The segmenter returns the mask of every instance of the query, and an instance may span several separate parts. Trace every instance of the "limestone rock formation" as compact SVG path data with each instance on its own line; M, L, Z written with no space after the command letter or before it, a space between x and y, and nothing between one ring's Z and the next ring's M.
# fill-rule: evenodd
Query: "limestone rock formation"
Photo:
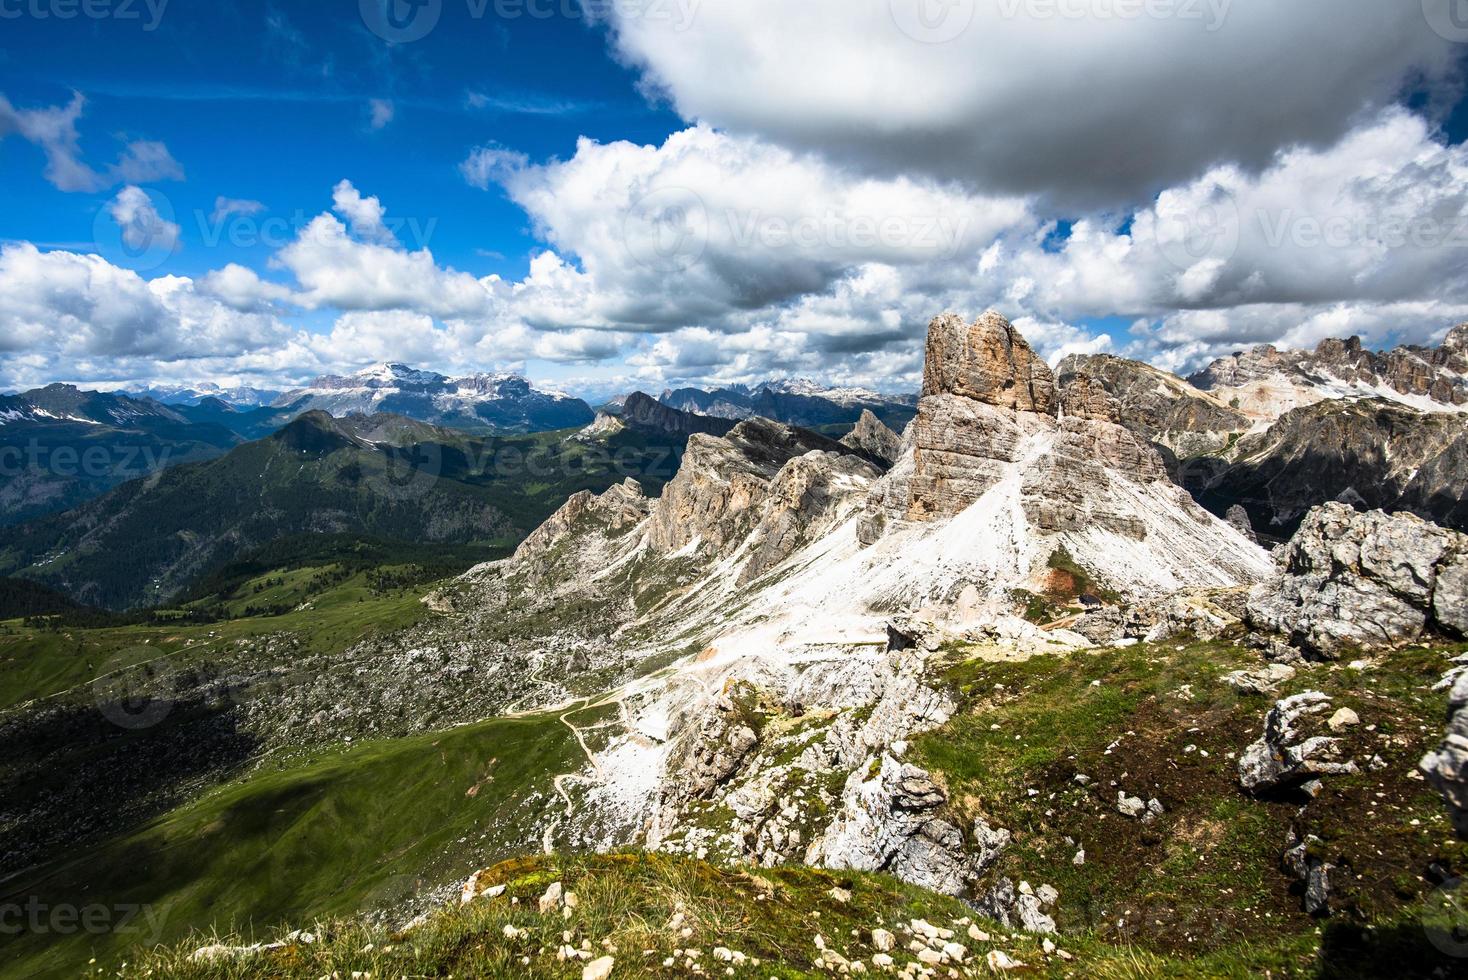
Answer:
M1387 645L1416 639L1429 629L1463 633L1468 538L1409 514L1359 513L1345 504L1331 503L1312 510L1289 543L1277 551L1278 574L1250 592L1247 616L1252 626L1282 634L1294 645L1318 656L1333 657L1348 649Z
M1307 691L1278 701L1266 715L1263 734L1241 754L1238 765L1240 783L1246 791L1257 794L1299 785L1324 775L1358 771L1355 763L1350 761L1339 738L1312 733L1321 730L1325 724L1322 715L1330 707L1330 697L1317 691Z
M635 525L647 516L652 505L637 481L629 477L623 483L611 487L599 496L585 490L575 494L521 543L514 555L515 561L526 562L545 553L574 530L581 522L596 521L609 530L615 532Z
M923 396L950 394L1017 411L1053 414L1057 405L1052 372L1005 318L991 309L971 324L965 324L961 317L951 313L939 316L930 324L925 355Z
M648 527L649 546L662 553L674 553L686 548L709 548L718 554L750 539L755 556L754 573L769 568L794 550L846 496L862 492L880 474L876 467L837 442L802 429L756 418L739 423L723 438L700 434L691 435L679 472L665 487Z
M1169 480L1162 458L1146 441L1112 419L1121 417L1108 393L1088 380L1076 380L1058 395L1048 371L1004 318L991 312L969 326L953 315L939 316L930 327L924 393L909 434L910 448L874 490L858 537L869 545L903 524L948 522L962 515L991 523L990 541L1010 541L1016 552L1006 563L1027 573L1061 546L1105 577L1101 564L1117 572L1113 586L1123 589L1153 569L1170 583L1224 585L1255 580L1268 566L1261 551L1234 530L1208 514Z
M1439 348L1401 346L1386 352L1365 351L1359 337L1323 340L1313 351L1281 350L1271 346L1260 346L1219 359L1188 379L1196 387L1210 392L1255 418L1273 419L1287 411L1328 398L1358 397L1384 397L1423 409L1451 409L1468 404L1468 323L1452 328Z
M1101 382L1086 373L1076 372L1064 378L1059 389L1060 414L1065 417L1095 420L1120 424L1122 420L1122 410L1119 402Z
M1460 837L1468 838L1468 671L1459 675L1452 688L1449 698L1447 728L1444 738L1435 750L1426 754L1419 764L1419 768L1429 781L1443 796L1456 831Z
M727 434L736 424L734 420L707 415L700 415L670 407L659 402L643 392L637 391L627 396L618 416L624 425L635 430L677 435L688 435L699 433L720 436Z
M1087 386L1098 385L1115 398L1120 407L1119 422L1144 439L1166 448L1180 458L1205 453L1216 453L1225 449L1233 436L1250 428L1251 419L1219 398L1149 364L1106 354L1068 356L1058 365L1057 376L1064 402L1067 390L1084 378Z
M1409 510L1444 526L1468 528L1468 413L1422 412L1380 399L1324 401L1287 412L1265 431L1242 437L1224 461L1194 460L1184 464L1181 480L1209 507L1243 506L1258 530L1281 536L1290 532L1312 506L1347 497L1364 509Z
M888 466L895 462L901 452L902 444L900 436L885 425L869 410L864 410L853 430L840 440L844 446L865 452Z
M945 792L924 770L884 755L853 771L843 788L841 812L821 840L806 855L808 862L828 867L869 871L886 870L910 882L950 895L962 895L997 855L997 849L966 854L961 829L942 814L948 799Z

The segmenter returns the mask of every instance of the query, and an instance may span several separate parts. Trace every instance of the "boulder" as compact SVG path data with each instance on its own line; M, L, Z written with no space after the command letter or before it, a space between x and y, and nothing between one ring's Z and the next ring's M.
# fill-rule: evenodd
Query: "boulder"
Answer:
M1251 626L1282 634L1302 650L1331 659L1350 649L1377 647L1415 640L1430 628L1462 633L1460 612L1468 601L1468 575L1460 571L1468 551L1468 538L1407 513L1358 512L1343 503L1329 503L1311 510L1294 537L1276 553L1277 574L1251 591L1247 613Z
M1320 715L1330 707L1331 699L1321 692L1307 691L1278 701L1267 713L1262 736L1242 753L1238 766L1240 782L1244 789L1254 794L1294 787L1322 775L1358 772L1358 767L1346 757L1339 738L1310 734L1322 725Z
M943 815L948 796L926 771L885 754L870 759L850 775L843 790L841 811L806 854L806 864L866 871L883 870L911 883L949 895L961 895L996 858L1008 835L987 837L988 849L981 845L973 853L966 849L962 830Z
M1419 768L1433 786L1442 794L1449 810L1450 817L1459 836L1468 839L1468 671L1458 674L1449 697L1447 729L1444 738L1435 750L1426 754L1419 764Z
M1300 881L1303 891L1303 909L1310 916L1323 917L1329 914L1330 884L1329 876L1333 868L1318 852L1324 843L1317 836L1307 835L1303 840L1292 830L1283 859L1283 865Z

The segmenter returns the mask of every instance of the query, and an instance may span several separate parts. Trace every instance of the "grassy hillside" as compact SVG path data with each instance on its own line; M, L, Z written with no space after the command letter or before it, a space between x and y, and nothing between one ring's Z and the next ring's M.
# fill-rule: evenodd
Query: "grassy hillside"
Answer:
M628 432L592 445L557 433L501 438L479 438L439 429L436 441L397 447L370 442L356 433L351 422L311 412L270 437L240 447L215 461L172 468L152 480L130 482L73 510L0 532L0 573L25 578L59 589L82 603L116 609L158 605L240 557L283 538L312 534L364 536L413 544L474 545L489 549L511 547L577 490L599 491L632 475L655 494L676 469L681 443Z
M111 909L140 907L136 929L64 936L30 929L0 939L0 974L17 977L76 976L91 957L114 965L130 943L176 942L194 930L209 927L265 934L279 925L384 905L397 905L516 851L533 850L539 839L535 818L553 795L549 774L575 767L576 744L555 715L498 720L419 737L345 745L279 770L267 758L252 772L131 832L7 880L0 887L0 903L37 901L50 908L105 903Z

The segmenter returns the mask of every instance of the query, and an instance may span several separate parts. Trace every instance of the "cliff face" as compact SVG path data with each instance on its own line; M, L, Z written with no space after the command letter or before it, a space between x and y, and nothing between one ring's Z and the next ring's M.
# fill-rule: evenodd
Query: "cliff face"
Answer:
M1264 431L1241 438L1227 463L1185 466L1184 479L1206 504L1216 510L1241 504L1256 529L1275 536L1288 535L1312 506L1340 499L1362 508L1411 511L1447 527L1463 528L1468 522L1468 508L1462 489L1468 485L1468 416L1447 412L1423 413L1383 400L1359 401L1331 400L1292 410Z
M728 433L736 424L734 420L705 415L699 415L666 406L643 392L634 392L626 398L618 417L624 425L633 429L677 435L691 435L697 433L722 436Z
M1114 398L1120 409L1115 419L1138 435L1184 458L1203 453L1217 453L1225 450L1234 436L1249 429L1253 420L1221 399L1194 387L1181 379L1145 363L1111 355L1069 355L1056 369L1062 392L1078 387L1099 386Z
M1353 397L1382 397L1422 409L1439 410L1468 405L1468 324L1461 324L1450 330L1438 348L1404 345L1385 352L1366 351L1358 337L1323 340L1313 351L1281 350L1267 344L1221 358L1187 379L1195 386L1231 403L1255 418L1273 419L1292 409L1330 398Z

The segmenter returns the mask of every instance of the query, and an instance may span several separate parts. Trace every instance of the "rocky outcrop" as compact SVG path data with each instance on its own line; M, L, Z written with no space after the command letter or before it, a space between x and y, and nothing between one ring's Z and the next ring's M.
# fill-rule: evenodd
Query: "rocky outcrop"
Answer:
M827 867L869 871L885 870L915 884L950 895L964 894L973 882L993 861L1005 840L990 839L990 847L966 852L961 828L943 815L948 795L925 770L884 755L874 758L848 776L842 795L842 810L822 838L806 853L807 862Z
M822 527L834 508L865 491L870 481L880 475L880 470L845 446L809 431L758 418L738 423L724 439L702 434L691 435L678 473L665 487L648 528L648 544L658 552L669 553L706 548L721 554L747 541L754 558L744 573L753 577L781 560Z
M854 428L840 440L843 445L863 452L889 466L895 462L901 452L901 437L885 425L873 414L868 410L864 410Z
M1279 536L1290 533L1310 508L1337 499L1354 503L1361 509L1408 510L1448 527L1468 527L1468 413L1424 413L1379 399L1326 401L1289 411L1265 431L1243 437L1231 452L1227 462L1196 460L1183 464L1181 480L1205 505L1218 510L1242 505L1256 529Z
M1314 691L1308 691L1280 700L1266 714L1263 734L1241 754L1238 765L1240 783L1249 793L1258 794L1299 786L1312 793L1318 786L1313 782L1323 775L1357 772L1357 766L1348 758L1340 738L1317 733L1327 727L1322 716L1332 703L1328 695Z
M1118 401L1102 383L1085 373L1074 372L1063 378L1059 392L1060 416L1102 421L1119 424L1122 420L1122 410Z
M1170 481L1161 456L1143 439L1115 421L1120 412L1104 388L1075 374L1058 395L1048 370L1003 317L991 311L968 326L951 314L936 318L930 327L924 393L908 438L912 446L874 490L858 537L870 545L901 524L949 522L988 500L989 542L1010 540L1018 553L1006 562L1028 574L1059 546L1123 591L1147 568L1163 569L1173 588L1202 583L1222 585L1255 580L1268 566L1254 545L1210 515Z
M1334 657L1346 650L1407 642L1433 630L1462 635L1468 622L1468 538L1408 514L1360 513L1343 504L1331 503L1312 510L1292 540L1276 552L1278 574L1252 591L1246 613L1252 626L1284 635L1294 645L1317 656Z
M641 485L629 476L622 484L613 486L598 496L586 490L575 494L521 543L514 555L515 562L527 562L546 553L578 527L592 521L598 522L607 530L614 533L635 525L648 516L654 502L644 495Z
M954 395L1017 411L1054 414L1056 407L1055 385L1051 371L1007 320L995 311L988 311L972 324L965 324L957 314L943 314L930 323L925 354L923 396Z
M1435 750L1426 754L1419 764L1419 768L1429 781L1443 796L1456 832L1460 837L1468 838L1468 672L1459 674L1449 696L1447 729L1444 738Z
M1451 409L1468 404L1468 323L1451 329L1440 347L1400 346L1384 353L1365 350L1359 337L1323 340L1313 351L1281 350L1271 346L1260 346L1219 359L1187 380L1256 418L1272 419L1292 409L1330 398L1384 397L1423 409Z
M1199 390L1173 375L1145 363L1106 354L1070 355L1059 363L1057 377L1064 401L1067 390L1079 384L1101 387L1114 398L1120 409L1116 420L1144 439L1165 447L1179 458L1224 451L1232 437L1250 428L1251 419L1219 398Z
M737 423L733 420L683 411L664 405L643 392L636 391L626 397L618 417L625 426L634 430L669 435L690 435L698 433L720 436L726 435Z

